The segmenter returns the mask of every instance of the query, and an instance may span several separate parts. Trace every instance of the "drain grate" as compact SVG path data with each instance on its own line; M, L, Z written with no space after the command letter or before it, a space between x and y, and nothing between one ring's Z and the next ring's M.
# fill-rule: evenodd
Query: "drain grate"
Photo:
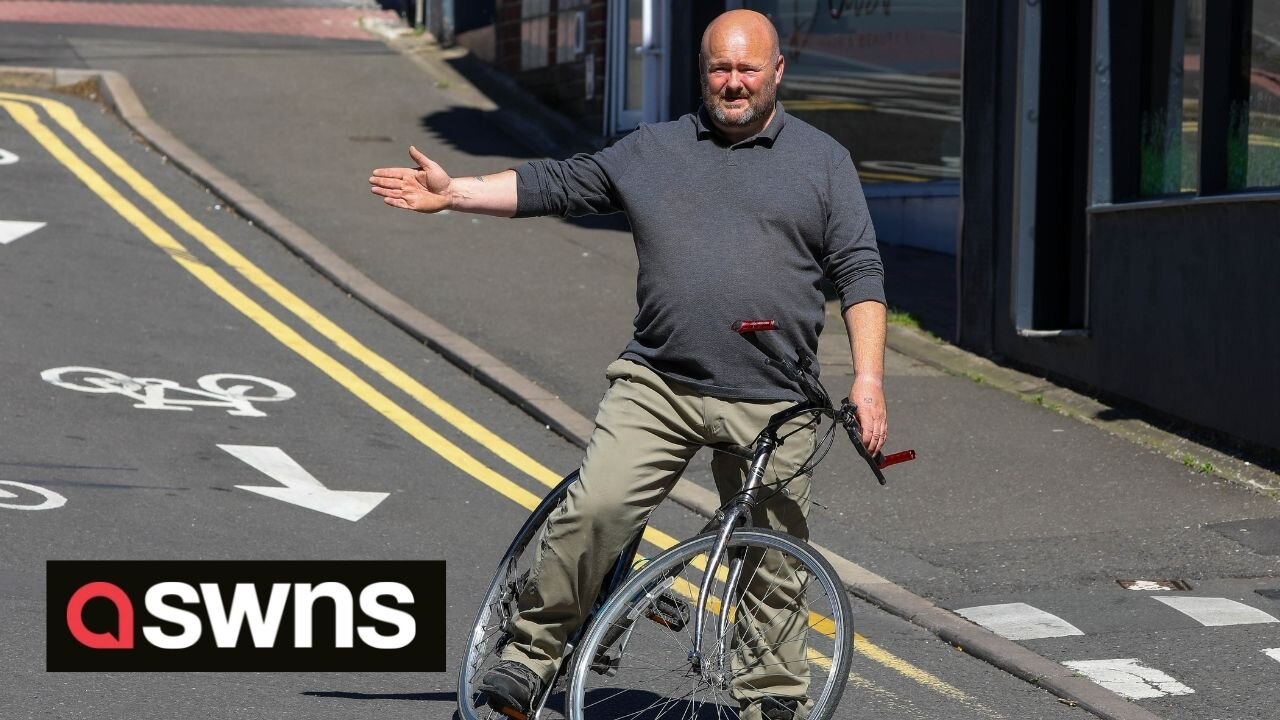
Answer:
M1137 580L1117 579L1116 581L1120 586L1130 590L1145 591L1189 591L1193 588L1186 581L1178 579L1166 580Z

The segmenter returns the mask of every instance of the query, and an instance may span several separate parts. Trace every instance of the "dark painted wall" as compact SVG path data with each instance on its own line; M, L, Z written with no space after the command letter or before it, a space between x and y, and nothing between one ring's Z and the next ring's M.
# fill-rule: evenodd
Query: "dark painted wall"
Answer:
M1280 201L1232 202L1094 213L1091 217L1090 337L1081 341L1017 338L1010 323L1003 323L997 339L997 352L1052 373L1073 378L1108 394L1128 398L1168 414L1266 448L1280 447L1280 232Z
M495 0L454 0L454 33L464 32L493 24L496 16Z

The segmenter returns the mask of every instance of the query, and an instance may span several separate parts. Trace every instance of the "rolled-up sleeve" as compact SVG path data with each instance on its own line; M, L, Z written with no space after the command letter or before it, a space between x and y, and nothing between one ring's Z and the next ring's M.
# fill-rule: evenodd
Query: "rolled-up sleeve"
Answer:
M875 233L861 185L851 158L846 153L831 172L828 218L824 240L823 268L828 278L835 286L840 297L842 314L849 306L866 301L875 301L886 305L883 281L883 266L876 240Z
M617 191L617 181L628 166L632 155L637 149L636 137L642 130L637 130L611 146L592 154L579 154L564 160L536 160L517 167L517 208L515 217L550 215L573 217L591 214L607 214L624 210Z

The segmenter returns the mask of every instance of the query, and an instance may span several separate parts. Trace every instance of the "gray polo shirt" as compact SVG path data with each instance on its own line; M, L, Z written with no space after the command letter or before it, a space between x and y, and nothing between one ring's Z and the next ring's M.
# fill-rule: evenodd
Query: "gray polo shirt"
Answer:
M639 262L634 337L620 356L648 366L670 380L720 398L764 400L799 399L799 393L781 373L765 364L762 353L730 329L734 320L769 319L778 321L777 339L787 348L803 349L814 357L825 316L821 279L825 273L837 289L843 308L867 300L884 303L883 269L865 199L848 151L831 137L798 118L787 115L779 102L772 122L758 135L731 145L716 130L703 109L668 123L645 124L604 150L559 161L539 160L518 167L518 217L624 212L630 221Z

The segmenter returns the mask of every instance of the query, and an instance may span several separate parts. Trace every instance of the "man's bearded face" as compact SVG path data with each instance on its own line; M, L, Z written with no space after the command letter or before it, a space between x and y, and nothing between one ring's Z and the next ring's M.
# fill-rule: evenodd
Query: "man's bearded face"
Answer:
M773 111L776 103L777 84L773 63L769 63L762 67L753 66L744 68L728 66L722 63L712 63L702 74L703 102L717 122L726 126L737 127L749 125L763 118L768 118Z

